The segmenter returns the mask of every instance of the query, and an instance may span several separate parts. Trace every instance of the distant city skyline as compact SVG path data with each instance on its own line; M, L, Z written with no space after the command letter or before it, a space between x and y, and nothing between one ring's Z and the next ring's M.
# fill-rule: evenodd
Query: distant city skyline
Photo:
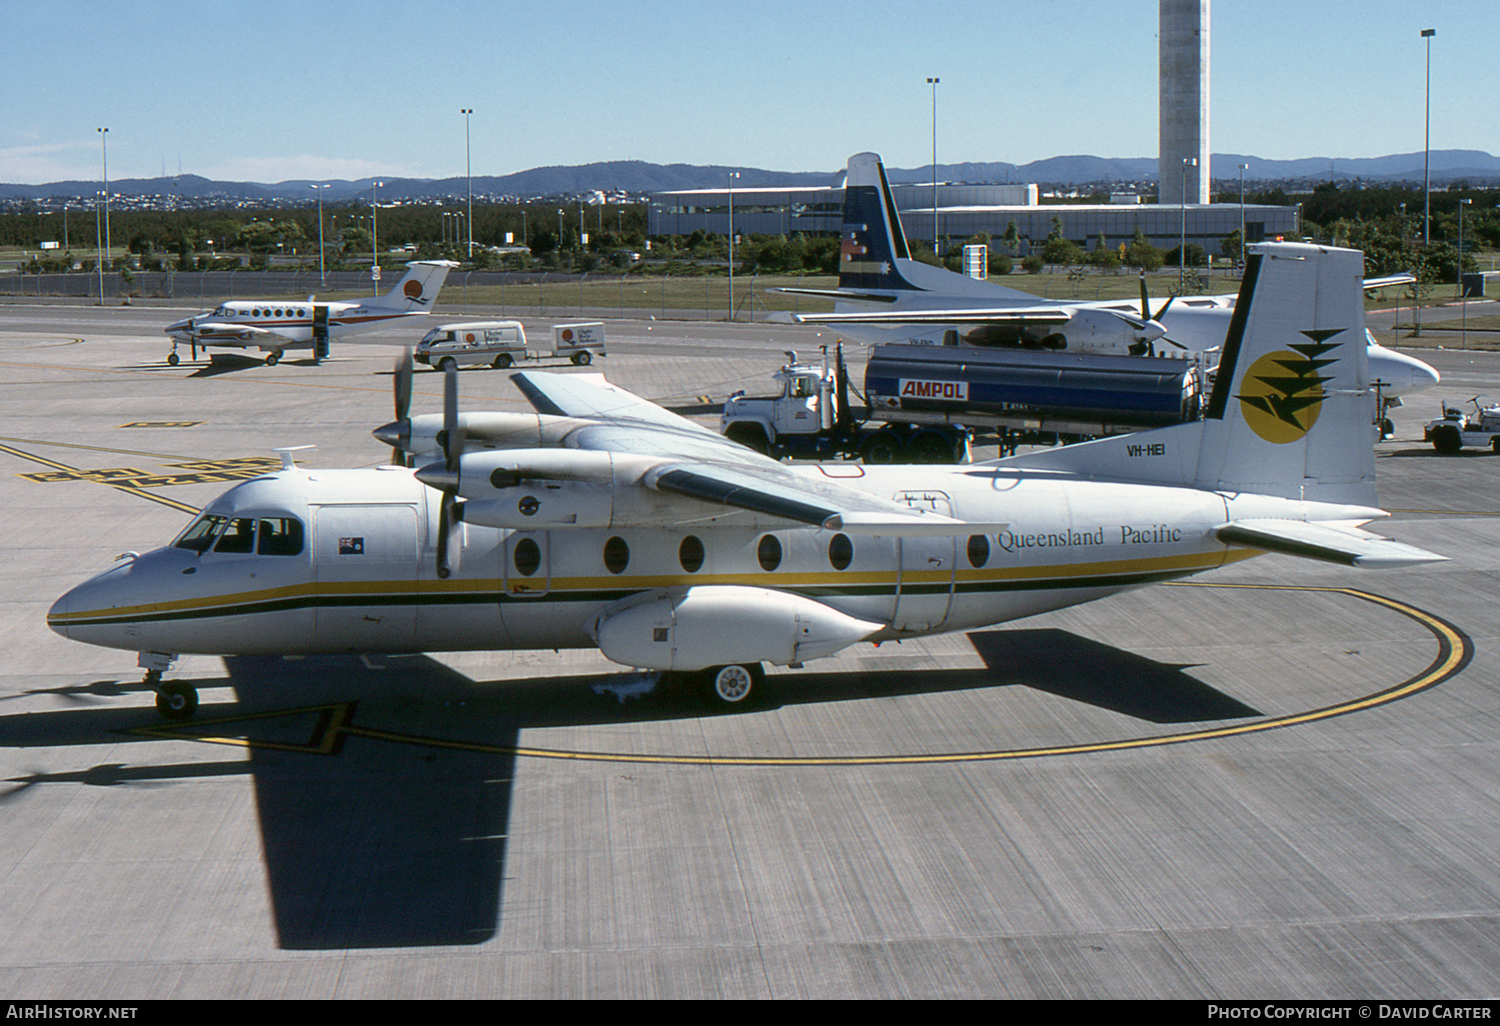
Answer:
M0 183L100 179L100 127L107 127L110 179L192 174L217 180L268 182L376 177L449 178L464 174L464 108L470 108L474 174L499 176L539 167L622 160L804 171L841 168L850 153L874 149L893 167L927 166L932 152L932 93L923 76L937 77L937 162L1002 161L1020 164L1071 153L1140 159L1157 149L1157 1L1050 0L998 4L958 0L930 9L882 0L853 5L822 0L759 0L733 5L657 0L631 5L569 0L550 5L432 0L290 3L285 0L154 0L128 5L89 0L63 0L48 6L9 4L0 9L6 60L0 63ZM1214 0L1212 137L1216 149L1274 159L1371 157L1423 148L1425 28L1437 29L1432 42L1432 148L1494 151L1500 147L1480 102L1500 85L1492 50L1500 15L1488 0L1434 0L1420 7L1383 0L1300 4L1289 0Z

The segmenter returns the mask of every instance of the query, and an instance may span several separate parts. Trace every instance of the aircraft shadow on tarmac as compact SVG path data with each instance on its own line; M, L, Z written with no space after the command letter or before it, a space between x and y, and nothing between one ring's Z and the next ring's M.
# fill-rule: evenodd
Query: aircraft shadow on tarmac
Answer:
M131 766L110 763L75 772L34 774L0 783L0 803L19 798L36 782L72 782L105 786L170 786L195 779L249 774L253 782L280 947L308 950L476 944L495 936L501 903L516 747L525 728L622 723L702 717L705 709L685 683L636 673L476 682L425 656L387 657L327 656L293 660L270 657L226 658L227 677L194 680L206 699L194 720L168 725L140 706L110 707L107 699L142 686L106 681L30 693L58 693L80 706L69 710L0 717L0 746L18 748L96 745L111 734L128 733L139 743L144 722L156 738L222 737L249 740L249 759ZM981 669L812 673L768 678L754 716L771 708L868 698L1025 686L1157 724L1240 718L1261 714L1185 674L1182 666L1163 664L1060 630L994 630L968 635L987 665ZM232 688L237 701L216 703L215 691Z

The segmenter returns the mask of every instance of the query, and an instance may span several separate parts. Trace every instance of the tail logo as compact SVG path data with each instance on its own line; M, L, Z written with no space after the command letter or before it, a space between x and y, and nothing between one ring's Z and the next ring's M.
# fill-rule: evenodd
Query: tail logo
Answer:
M410 280L403 286L403 294L409 300L416 302L422 302L424 289L422 282L415 280Z
M1244 375L1238 400L1247 425L1261 438L1273 444L1285 444L1301 440L1316 423L1326 394L1322 386L1331 378L1318 372L1337 361L1326 356L1342 344L1325 341L1346 329L1301 331L1312 342L1287 346L1289 350L1266 354L1255 361Z

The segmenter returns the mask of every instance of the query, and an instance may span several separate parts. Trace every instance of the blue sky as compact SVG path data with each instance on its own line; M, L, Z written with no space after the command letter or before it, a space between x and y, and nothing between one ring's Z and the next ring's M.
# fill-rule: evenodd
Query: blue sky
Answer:
M851 153L874 149L893 167L920 167L931 161L933 97L925 78L936 75L938 161L1028 161L1059 155L1154 156L1157 150L1157 3L1153 0L946 0L942 3L808 0L402 0L134 0L61 0L40 4L0 3L0 181L26 183L100 176L100 126L107 126L110 179L189 173L220 179L265 181L382 176L448 177L465 173L464 107L470 107L474 174L619 159L835 171ZM1422 149L1425 27L1438 30L1432 44L1432 148L1500 151L1493 105L1500 92L1500 5L1486 0L1213 0L1211 148L1268 158L1365 157Z

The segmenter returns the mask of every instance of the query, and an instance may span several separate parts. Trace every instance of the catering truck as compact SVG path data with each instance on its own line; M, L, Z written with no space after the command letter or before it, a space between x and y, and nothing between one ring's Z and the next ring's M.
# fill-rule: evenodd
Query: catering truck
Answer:
M818 459L858 457L868 463L948 463L965 461L976 429L997 435L1001 446L1124 433L1195 419L1200 415L1205 377L1200 364L1188 359L1072 354L1021 349L889 344L871 347L864 375L865 409L856 411L849 402L850 383L841 345L817 363L800 362L794 353L774 377L780 394L765 399L732 394L722 411L720 429L726 437L773 456Z
M413 357L417 362L440 368L450 362L455 366L483 364L498 368L508 368L518 361L548 357L564 358L579 366L589 365L595 355L605 355L605 336L603 322L585 322L553 325L553 345L550 351L529 349L523 325L517 320L502 320L445 324L431 330L419 342Z

